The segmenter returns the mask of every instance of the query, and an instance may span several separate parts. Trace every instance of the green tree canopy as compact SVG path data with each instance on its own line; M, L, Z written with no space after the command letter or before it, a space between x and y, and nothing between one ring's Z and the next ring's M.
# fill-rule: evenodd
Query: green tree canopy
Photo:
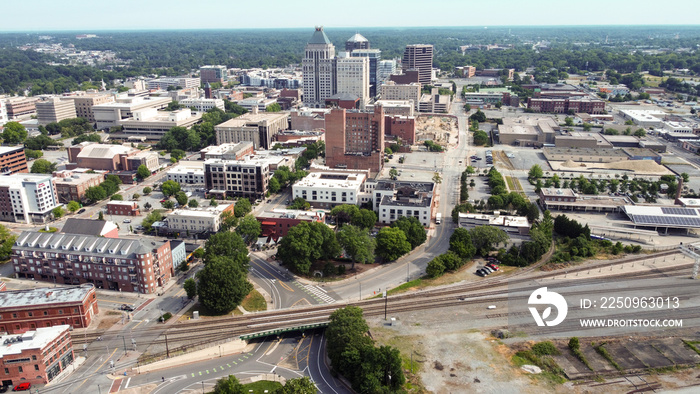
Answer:
M167 180L161 185L161 189L163 193L166 197L169 197L174 195L178 192L180 191L180 184L172 180Z
M296 197L292 202L289 207L289 209L305 210L309 210L310 209L310 205L305 199L301 197Z
M75 201L70 201L67 205L67 209L72 213L78 211L80 208L80 203L79 203Z
M196 296L197 292L197 286L196 282L194 278L189 278L187 279L186 279L183 286L188 298L188 299L192 299Z
M247 271L247 267L242 267L234 256L224 255L213 255L209 252L209 256L205 258L206 263L203 269L197 273L198 284L197 287L200 303L214 313L221 314L228 313L239 305L245 297L253 288L252 284L246 279Z
M402 217L392 223L391 227L396 227L402 230L406 236L406 238L411 245L412 249L424 243L427 239L427 233L422 225L419 220L415 217Z
M137 169L137 175L141 180L148 178L151 174L151 173L147 166L143 164L141 164Z
M477 251L483 256L485 256L495 247L502 243L507 242L509 238L506 232L496 227L484 225L482 226L478 226L470 230L470 234L472 242Z
M144 187L142 191L144 195L148 195L152 192L152 188L147 186L145 187Z
M188 207L193 208L197 208L199 205L198 201L195 199L190 199L188 202Z
M320 258L323 241L323 236L319 232L315 231L308 222L302 222L291 228L280 244L277 255L280 260L291 270L304 274L308 273L312 263Z
M337 234L338 241L352 261L352 269L354 266L355 262L370 263L374 261L374 257L375 243L374 239L370 237L369 232L354 225L344 225Z
M535 180L543 177L544 175L542 168L539 165L535 164L530 169L528 173L528 179L530 179Z
M453 233L450 238L449 246L449 250L457 254L460 258L465 259L470 259L476 254L476 249L472 242L471 236L468 229L463 228L457 228Z
M248 394L248 391L244 389L244 387L238 380L234 375L228 375L230 376L218 379L214 388L213 394Z
M180 191L175 194L175 199L180 206L185 206L188 202L188 197L186 193L182 191Z
M285 385L281 388L275 391L274 394L315 394L319 391L316 386L312 380L307 376L291 379L286 381Z
M86 189L85 196L90 202L94 203L98 201L100 201L107 198L107 194L105 190L100 186L93 186Z
M240 198L235 204L234 209L234 213L235 217L239 218L243 217L252 211L252 206L250 202L247 198Z
M223 256L232 258L244 272L248 272L249 262L248 250L240 235L230 231L222 232L220 231L210 237L205 244L204 260L205 264L212 258L216 256Z
M30 172L32 173L51 174L55 171L57 167L56 163L51 163L50 161L43 159L38 159L34 161Z
M245 243L249 244L258 238L262 232L261 224L254 216L249 214L243 217L236 228L236 232L242 237Z
M408 241L404 232L400 228L394 227L383 227L378 234L376 240L378 255L386 261L393 261L411 251L411 245Z
M330 215L335 218L337 224L340 226L347 223L350 223L357 214L359 214L360 209L356 205L350 204L342 204L336 206L331 209Z
M18 122L9 122L4 125L2 136L4 143L11 145L15 145L23 142L27 137L28 133L24 126Z

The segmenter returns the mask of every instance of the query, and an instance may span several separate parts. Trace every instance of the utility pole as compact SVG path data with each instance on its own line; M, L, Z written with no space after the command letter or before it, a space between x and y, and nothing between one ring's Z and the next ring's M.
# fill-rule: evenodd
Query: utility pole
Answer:
M125 354L128 355L128 352L125 340L125 336L122 336L124 348Z
M383 293L383 297L385 298L385 314L384 318L386 321L387 317L387 313L388 299L387 292L386 289Z
M165 334L165 339L166 351L166 355L168 359L169 357L169 349L168 345L167 334Z

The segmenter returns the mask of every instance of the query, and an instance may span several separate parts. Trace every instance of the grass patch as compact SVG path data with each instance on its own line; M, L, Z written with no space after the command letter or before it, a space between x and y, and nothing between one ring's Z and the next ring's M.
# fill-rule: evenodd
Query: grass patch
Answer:
M593 371L593 369L590 365L588 361L583 353L580 349L580 345L578 337L571 337L568 346L574 356L586 366L589 370Z
M245 310L250 312L263 311L267 310L267 303L264 297L256 290L252 290L244 299L241 304L241 305Z
M251 392L255 394L262 393L271 393L277 390L282 388L284 386L279 382L262 380L260 381L254 382L243 385L243 391L247 393Z
M614 366L618 371L622 371L623 369L612 357L604 346L606 343L604 342L597 346L593 343L591 344L598 353L604 358L610 362L610 364Z
M223 316L222 314L216 314L209 311L198 302L197 302L188 309L187 311L183 313L180 319L181 321L185 320L189 320L193 318L193 312L198 310L201 319L213 318ZM243 313L237 308L224 315L242 315Z
M54 233L58 231L59 230L55 227L49 227L49 229L48 231L44 228L38 230L39 232L44 233Z
M700 345L700 341L691 341L683 340L684 343L691 349L697 353L700 354L700 349L696 346L699 345Z

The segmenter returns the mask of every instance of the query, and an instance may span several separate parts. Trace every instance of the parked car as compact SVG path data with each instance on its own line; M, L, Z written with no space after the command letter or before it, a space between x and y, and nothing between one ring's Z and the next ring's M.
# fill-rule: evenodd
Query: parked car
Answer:
M125 219L124 218L123 223L131 223L131 219Z
M495 271L499 271L500 269L501 268L496 265L492 264L489 264L486 266L494 270Z
M486 274L483 272L484 271L480 269L476 271L475 274L481 277L484 277Z
M30 390L31 388L31 383L27 382L26 382L16 385L13 389L13 391L23 391Z
M159 201L162 203L163 203L169 200L167 199L163 199Z
M10 387L11 386L7 386L4 385L0 386L0 393L4 393L8 391Z
M489 274L495 271L491 268L487 266L486 266L482 268L484 270Z
M82 208L76 212L79 214L83 213L87 210L85 208Z
M130 305L126 304L122 304L120 308L121 310L130 312L134 311L134 308Z

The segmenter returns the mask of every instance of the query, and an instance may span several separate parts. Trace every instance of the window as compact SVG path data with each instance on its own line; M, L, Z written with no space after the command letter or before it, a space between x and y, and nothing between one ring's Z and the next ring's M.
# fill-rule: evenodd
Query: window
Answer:
M32 360L35 360L33 361L37 360L37 359L36 355L32 355Z
M39 371L39 367L36 363L34 366L35 367L35 371Z
M19 365L18 369L21 374L23 372L23 368L20 366Z
M59 309L58 311L60 315L61 314L62 316L63 312L63 309Z
M48 315L48 311L43 311L44 316L47 316Z

